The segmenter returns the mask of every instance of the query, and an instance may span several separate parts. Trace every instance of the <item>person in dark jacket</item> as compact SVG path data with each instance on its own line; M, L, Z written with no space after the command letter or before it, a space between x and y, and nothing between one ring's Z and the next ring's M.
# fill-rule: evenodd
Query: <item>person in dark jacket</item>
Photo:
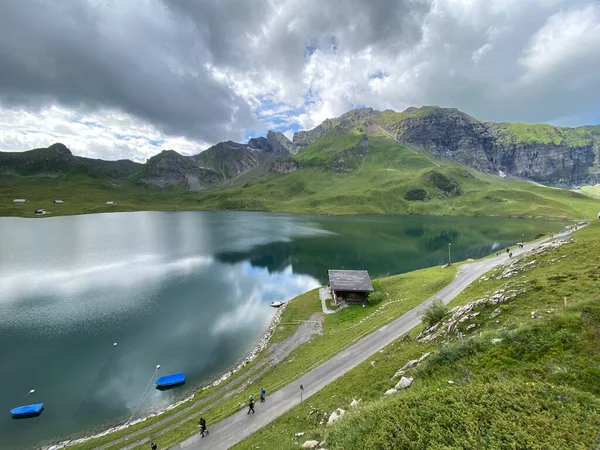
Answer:
M157 444L153 442L151 442L151 450L157 450L158 448Z
M201 437L203 438L205 434L205 432L207 436L209 433L208 429L207 431L206 423L205 419L201 417L199 423L199 424L201 428Z
M266 392L264 388L261 388L260 393L260 401L263 402L265 401L265 398Z
M252 395L249 397L248 406L249 408L247 414L250 414L250 412L255 413L254 408L254 398Z

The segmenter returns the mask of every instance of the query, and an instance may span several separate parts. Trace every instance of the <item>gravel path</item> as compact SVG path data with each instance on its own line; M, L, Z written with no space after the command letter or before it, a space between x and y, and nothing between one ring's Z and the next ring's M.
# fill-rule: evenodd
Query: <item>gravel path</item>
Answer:
M503 251L499 256L488 258L478 262L463 264L452 282L433 296L395 320L346 348L329 360L269 396L268 407L257 406L257 414L247 415L243 410L210 427L211 434L203 439L197 434L171 449L175 450L199 450L204 449L225 450L238 443L285 413L300 403L300 385L304 385L304 399L309 397L406 333L420 323L420 313L438 298L446 304L451 301L473 282L487 272L513 260ZM549 238L542 241L526 244L523 249L513 249L514 258L550 240ZM555 238L564 237L567 233L556 234Z
M319 296L322 306L322 310L324 314L333 314L348 306L346 302L342 302L339 307L334 310L328 309L326 302L327 300L331 300L332 298L329 288L324 287L319 289Z

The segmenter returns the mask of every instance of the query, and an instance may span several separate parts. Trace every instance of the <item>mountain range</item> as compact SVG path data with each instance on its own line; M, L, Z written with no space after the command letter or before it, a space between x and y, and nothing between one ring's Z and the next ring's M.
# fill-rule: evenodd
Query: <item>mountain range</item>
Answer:
M164 150L141 164L127 160L107 161L76 156L63 144L22 152L0 152L0 174L7 184L36 179L54 180L55 185L76 178L124 189L154 188L164 192L197 193L199 203L223 209L249 209L322 211L328 201L334 212L340 204L342 213L361 196L377 203L379 196L386 199L374 208L379 212L429 212L429 208L418 206L416 202L428 202L482 191L483 182L491 190L490 199L502 203L511 200L503 192L512 184L498 185L499 180L519 182L528 181L561 188L600 183L600 125L571 128L542 124L496 123L480 121L457 109L426 106L418 108L412 107L402 112L374 110L370 108L355 109L337 118L327 120L311 130L295 132L291 141L282 133L270 131L265 137L252 138L246 144L229 141L219 143L196 155L185 156L173 150ZM304 199L301 206L292 204L300 197ZM271 200L279 202L280 206L268 205Z

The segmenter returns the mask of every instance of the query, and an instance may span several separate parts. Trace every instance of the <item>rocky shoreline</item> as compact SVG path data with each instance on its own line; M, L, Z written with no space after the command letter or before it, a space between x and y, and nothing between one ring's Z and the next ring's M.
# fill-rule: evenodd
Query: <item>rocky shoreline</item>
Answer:
M185 403L192 401L197 393L219 385L228 379L258 357L262 351L268 347L273 333L280 321L281 317L287 306L287 301L275 313L264 335L246 357L236 366L211 383L198 389L191 395L158 411L136 419L126 424L115 426L98 433L92 435L66 441L56 444L40 447L39 450L56 450L86 442L90 440L100 438L112 434L161 415Z

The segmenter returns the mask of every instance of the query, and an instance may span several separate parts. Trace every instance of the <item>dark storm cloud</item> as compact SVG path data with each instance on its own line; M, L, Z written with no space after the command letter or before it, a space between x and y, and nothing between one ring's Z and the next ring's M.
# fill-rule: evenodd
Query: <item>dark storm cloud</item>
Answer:
M244 129L255 122L248 104L228 88L211 77L204 65L211 60L211 54L195 27L186 18L173 14L158 1L133 2L121 1L95 2L35 0L9 1L0 3L0 102L5 106L36 108L56 103L71 107L93 109L101 107L115 108L152 123L169 134L184 135L210 142L230 137L239 137Z

